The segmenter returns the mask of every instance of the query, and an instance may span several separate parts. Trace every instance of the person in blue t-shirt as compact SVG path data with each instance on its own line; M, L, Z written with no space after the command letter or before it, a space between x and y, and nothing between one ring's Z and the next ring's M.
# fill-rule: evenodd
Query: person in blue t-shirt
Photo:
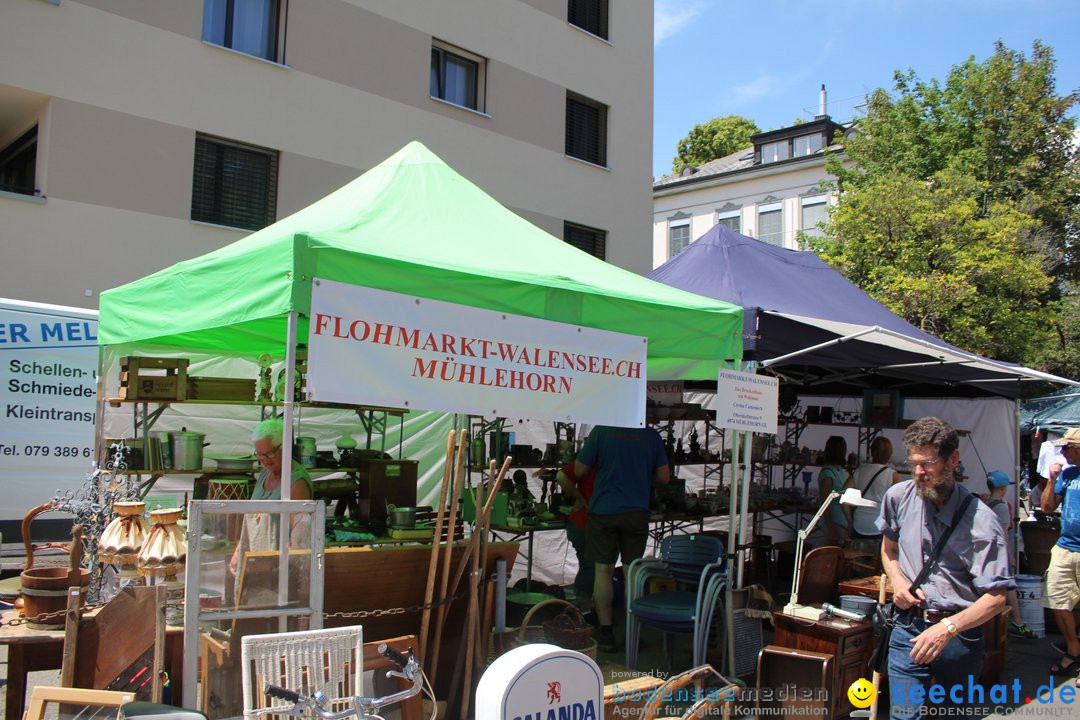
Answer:
M1045 580L1044 605L1052 611L1056 624L1066 643L1066 653L1051 668L1051 673L1074 676L1080 673L1080 640L1077 636L1073 610L1080 598L1080 502L1080 428L1071 428L1054 444L1060 447L1067 464L1055 464L1051 466L1049 479L1041 500L1042 511L1052 513L1061 503L1061 530L1059 540L1053 548Z
M575 475L582 477L595 468L594 490L588 506L589 512L586 528L586 560L594 563L595 573L593 595L594 607L600 627L597 638L598 649L608 652L615 650L615 639L612 626L613 575L616 561L621 557L624 566L644 554L648 536L649 508L653 485L667 484L670 479L668 461L662 439L656 429L595 426L589 434L575 461Z

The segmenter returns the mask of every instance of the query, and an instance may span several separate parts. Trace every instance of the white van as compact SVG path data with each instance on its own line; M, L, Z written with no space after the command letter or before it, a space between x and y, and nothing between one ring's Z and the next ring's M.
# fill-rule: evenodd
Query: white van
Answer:
M0 525L7 558L20 546L20 523L27 511L63 492L81 490L93 465L95 431L98 359L97 330L98 312L93 310L0 298L0 484ZM63 538L69 535L70 519L56 513L45 513L31 525L35 538Z

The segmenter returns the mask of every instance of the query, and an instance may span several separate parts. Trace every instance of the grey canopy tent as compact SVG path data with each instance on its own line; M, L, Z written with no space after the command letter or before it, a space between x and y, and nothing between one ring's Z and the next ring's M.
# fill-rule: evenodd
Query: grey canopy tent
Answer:
M849 394L859 388L903 388L907 394L930 396L994 396L1019 397L1019 381L1036 380L1070 384L1074 382L1021 366L980 357L949 344L915 327L869 296L811 252L787 250L740 234L718 224L673 258L650 273L648 277L677 288L740 305L744 308L744 360L754 361L803 389L822 394Z

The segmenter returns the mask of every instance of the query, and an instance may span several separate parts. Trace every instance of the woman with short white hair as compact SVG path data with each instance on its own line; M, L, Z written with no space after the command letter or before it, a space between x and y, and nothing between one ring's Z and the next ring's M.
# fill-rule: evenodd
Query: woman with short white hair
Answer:
M252 435L256 456L262 467L256 477L256 482L250 500L276 500L281 498L284 424L280 416L261 421L254 429ZM241 537L229 563L229 571L235 576L245 552L276 549L277 541L277 526L273 516L259 513L245 515ZM290 500L304 500L313 498L312 481L305 468L294 459L292 464ZM292 548L300 547L307 527L306 516L293 514L291 518L290 543Z

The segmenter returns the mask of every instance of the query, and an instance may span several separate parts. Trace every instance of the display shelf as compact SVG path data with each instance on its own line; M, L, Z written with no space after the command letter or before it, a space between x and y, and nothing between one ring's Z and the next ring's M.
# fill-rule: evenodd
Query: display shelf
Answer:
M284 402L276 401L201 399L172 400L108 398L106 402L112 407L116 408L126 404L132 405L136 404L166 406L175 404L186 405L200 404L205 405L245 406L260 407L284 407ZM302 401L293 404L301 408L334 409L362 412L377 412L398 417L404 416L410 410L402 408L322 402Z

